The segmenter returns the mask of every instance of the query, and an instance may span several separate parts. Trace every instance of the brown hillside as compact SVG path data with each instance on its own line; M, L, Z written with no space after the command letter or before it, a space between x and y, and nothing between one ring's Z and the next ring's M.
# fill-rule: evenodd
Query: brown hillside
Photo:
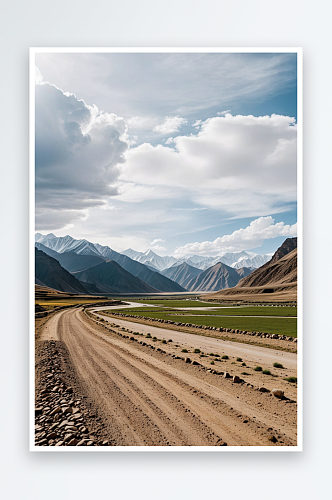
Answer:
M206 295L203 297L208 300L220 300L267 301L297 301L297 257L296 238L286 240L283 244L275 253L270 261L254 271L248 276L240 280L238 284L233 288Z
M296 283L297 279L297 249L295 249L275 262L270 262L259 268L248 276L240 280L237 287L253 287L276 284Z

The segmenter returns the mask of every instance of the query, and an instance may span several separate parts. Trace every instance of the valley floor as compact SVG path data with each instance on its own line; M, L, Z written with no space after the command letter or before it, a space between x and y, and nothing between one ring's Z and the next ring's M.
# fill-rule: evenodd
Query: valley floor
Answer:
M296 354L176 331L158 328L107 316L99 311L94 313L78 308L53 313L37 325L36 334L37 369L36 376L36 396L42 416L37 424L42 446L76 444L83 445L144 446L297 446L297 420L296 387L282 379L286 376L296 376ZM43 377L48 376L40 367L47 362L47 349L57 349L57 355L64 353L54 369L49 368L50 378L56 369L61 375L59 383L49 384L46 392ZM272 366L276 361L284 365L274 377L254 370L256 364L277 372ZM262 386L269 391L275 388L284 390L285 398L280 399L259 390ZM69 382L75 393L70 401L62 399ZM223 376L224 372L242 377L244 381L238 384ZM79 411L78 425L74 425L75 412ZM82 439L83 427L90 437ZM57 408L56 412L50 408L50 402ZM228 359L221 360L222 355L227 355Z

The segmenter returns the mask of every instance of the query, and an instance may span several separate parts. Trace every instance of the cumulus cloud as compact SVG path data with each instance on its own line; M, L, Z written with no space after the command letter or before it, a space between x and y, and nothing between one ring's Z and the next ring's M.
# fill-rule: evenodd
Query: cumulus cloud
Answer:
M293 237L297 235L297 224L290 225L286 225L282 222L274 224L274 219L270 216L265 217L261 217L251 222L246 228L242 228L233 232L232 234L219 237L212 241L189 243L175 250L175 255L179 256L187 254L207 254L216 255L222 252L231 252L255 248L262 245L264 240L274 238L280 236L289 237Z
M150 243L151 246L157 245L159 243L164 243L165 241L165 240L158 238L159 239L155 239L152 241Z
M36 161L36 220L38 225L40 221L49 218L50 224L47 229L58 228L59 222L52 224L54 213L59 212L58 220L64 224L80 218L79 212L105 203L107 198L119 193L115 185L120 172L118 165L124 162L124 154L128 148L127 126L123 118L100 110L94 105L88 105L73 94L65 92L53 85L43 81L41 75L37 73L36 98L36 145L35 149ZM36 229L43 229L39 225Z
M294 118L277 115L257 117L227 114L223 116L211 118L203 122L197 135L178 136L173 139L174 147L167 147L159 144L155 146L145 143L128 151L125 156L127 161L121 168L120 180L144 185L157 186L162 189L168 186L175 190L181 189L186 190L188 199L205 206L221 209L236 216L256 216L268 213L275 213L287 209L288 205L296 201L296 177L297 167L296 156L297 150L296 141L297 129Z
M175 117L166 117L163 123L154 127L153 131L162 134L170 134L179 131L180 127L188 122L187 121L187 120L178 116L173 116Z

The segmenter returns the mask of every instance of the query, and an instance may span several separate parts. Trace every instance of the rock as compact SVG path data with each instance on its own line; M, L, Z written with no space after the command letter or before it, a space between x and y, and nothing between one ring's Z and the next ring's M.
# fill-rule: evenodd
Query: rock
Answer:
M64 444L64 441L60 440L62 441L59 441L59 442L54 445L56 446L60 446Z
M63 440L64 443L69 441L74 438L74 435L70 433L71 434L67 434Z
M258 390L263 393L267 393L271 392L271 391L264 387L260 387Z
M40 446L44 444L47 444L47 440L48 439L44 438L37 442L36 445Z
M85 444L85 440L84 439L80 441L79 441L76 446L84 446Z
M275 443L277 442L277 438L273 435L272 435L268 438L269 440L270 441L274 443Z
M102 446L108 446L109 444L108 440L104 440L102 443Z
M36 407L35 410L35 414L36 416L42 414L43 410L43 407Z
M198 365L200 364L196 361L194 361L193 360L192 365Z
M54 432L52 432L46 437L50 440L51 439L55 439L57 436L58 435Z
M235 375L233 377L233 382L236 383L241 383L242 381L243 380L239 377Z
M75 438L74 438L70 440L68 444L70 446L76 446L78 442L79 441Z
M276 389L273 389L272 391L272 395L280 399L282 399L284 396L284 391Z
M188 357L186 358L185 359L185 363L191 363L191 359Z
M230 374L228 372L224 372L224 376L223 374L224 378L231 378Z
M50 416L52 416L61 411L61 406L57 406L54 410L50 412Z

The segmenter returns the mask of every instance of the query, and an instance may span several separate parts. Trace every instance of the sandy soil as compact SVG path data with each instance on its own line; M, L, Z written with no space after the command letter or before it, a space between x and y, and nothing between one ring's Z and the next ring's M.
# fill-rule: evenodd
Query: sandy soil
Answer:
M99 324L80 309L62 311L53 315L42 325L40 340L56 339L65 343L72 364L85 392L98 408L111 445L162 446L218 446L226 444L230 446L296 446L296 420L297 404L288 399L280 400L267 393L262 393L247 384L237 384L219 375L207 372L206 368L189 364L174 354L175 345L148 342L145 337L128 335L129 325L113 327L105 322ZM285 353L278 352L279 356L284 355L283 364L291 371L291 358L287 358ZM203 338L191 335L191 346L193 340ZM246 351L246 355L254 357L254 353ZM157 337L161 338L159 328ZM137 323L133 325L137 332ZM216 343L226 344L220 340Z

